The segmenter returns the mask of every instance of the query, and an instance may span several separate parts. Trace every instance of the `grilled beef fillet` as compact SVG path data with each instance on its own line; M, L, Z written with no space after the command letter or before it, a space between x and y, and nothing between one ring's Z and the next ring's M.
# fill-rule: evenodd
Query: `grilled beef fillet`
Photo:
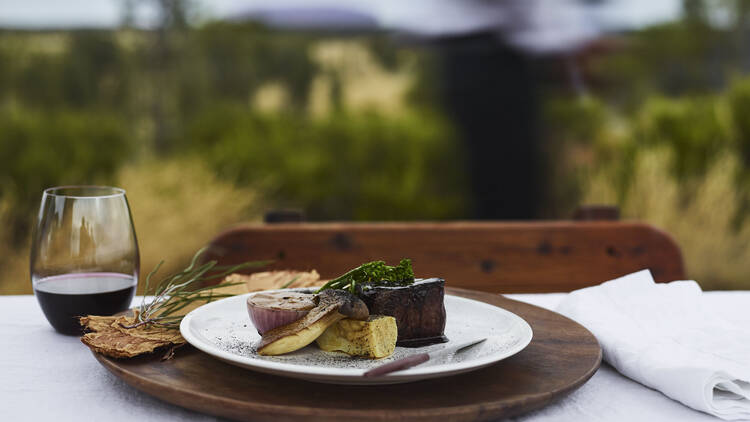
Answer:
M377 286L363 286L359 292L359 296L366 304L371 315L384 315L393 316L396 320L398 331L397 345L405 347L418 347L447 341L444 332L446 321L446 313L444 305L444 280L439 278L429 278L431 279L416 280L412 285L395 287Z

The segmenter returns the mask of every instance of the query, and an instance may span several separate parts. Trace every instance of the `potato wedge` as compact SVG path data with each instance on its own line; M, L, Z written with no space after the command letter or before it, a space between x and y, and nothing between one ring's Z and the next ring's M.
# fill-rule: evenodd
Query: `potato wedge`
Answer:
M398 333L395 317L378 315L369 317L367 321L361 321L350 319L343 319L327 328L324 333L317 338L316 342L321 349L327 351L339 351L354 356L362 356L372 358L381 358L389 356L394 352Z

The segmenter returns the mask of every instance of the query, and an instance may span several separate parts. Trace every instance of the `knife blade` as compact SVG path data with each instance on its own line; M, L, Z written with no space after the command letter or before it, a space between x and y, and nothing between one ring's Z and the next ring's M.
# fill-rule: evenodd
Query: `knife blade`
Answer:
M480 343L486 340L486 338L482 338L458 344L454 346L450 346L439 350L427 353L420 353L408 356L389 362L366 371L363 375L366 377L373 377L382 376L397 371L403 370L437 358L455 353Z

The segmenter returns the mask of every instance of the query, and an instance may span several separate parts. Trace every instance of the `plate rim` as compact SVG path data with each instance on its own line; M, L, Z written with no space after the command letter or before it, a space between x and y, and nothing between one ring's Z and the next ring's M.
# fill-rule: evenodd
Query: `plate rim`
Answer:
M505 313L522 326L524 335L513 347L501 353L491 353L481 358L466 361L426 366L418 366L377 378L366 378L362 376L366 369L352 368L337 368L301 365L259 359L235 354L225 351L210 343L207 339L203 340L191 332L190 325L194 318L201 313L209 312L211 308L225 305L229 301L245 301L247 297L260 292L252 292L225 298L204 305L189 312L180 322L180 332L187 342L200 351L214 358L242 368L275 375L316 381L349 383L354 382L365 384L392 383L418 380L448 376L480 369L508 358L520 352L530 344L534 336L532 327L524 318L504 308L485 302L446 293L445 297L453 301L468 303L474 306L489 308L494 312ZM295 289L275 289L262 292L273 292ZM333 368L337 373L330 373Z

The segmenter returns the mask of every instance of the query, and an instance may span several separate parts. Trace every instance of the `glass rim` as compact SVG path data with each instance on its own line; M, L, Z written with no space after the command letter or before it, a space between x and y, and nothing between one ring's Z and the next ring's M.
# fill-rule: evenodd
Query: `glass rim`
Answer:
M125 190L121 188L111 186L93 185L66 185L47 188L43 191L44 195L63 198L84 199L90 199L109 198L123 196L127 193ZM73 192L63 194L59 191L70 190ZM96 191L102 191L101 194L97 193L92 193ZM90 193L86 193L86 191L93 191Z

